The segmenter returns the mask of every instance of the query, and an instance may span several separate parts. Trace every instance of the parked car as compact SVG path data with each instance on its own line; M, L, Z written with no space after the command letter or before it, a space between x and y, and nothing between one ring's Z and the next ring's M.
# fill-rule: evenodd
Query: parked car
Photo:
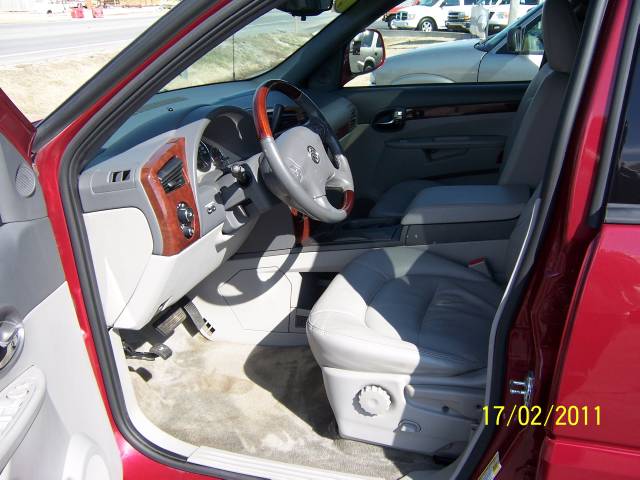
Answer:
M350 45L349 60L352 73L367 73L372 71L381 64L384 58L384 49L382 36L377 30L367 30L355 36Z
M420 0L417 5L402 8L396 13L396 17L392 20L390 28L395 29L404 29L419 30L425 32L430 32L445 28L445 24L448 12L451 7L449 3L456 0Z
M391 9L382 16L382 21L386 22L389 28L392 28L392 21L395 19L397 12L406 7L417 5L420 3L420 0L406 0Z
M528 81L536 74L541 63L544 50L540 25L542 7L538 6L508 28L484 41L479 42L476 38L459 40L428 45L389 57L382 66L371 74L370 81L372 85L394 85L428 83L449 83L487 81ZM509 32L516 30L524 31L523 42L520 50L514 50L515 46L508 43Z
M508 25L511 7L508 0L496 6L493 11L493 16L490 13L488 25L488 35L492 35L504 29ZM525 14L534 7L545 0L520 0L517 6L516 18L519 18Z
M516 8L515 17L516 19L521 17L542 1L538 0L520 0L512 5L510 0L480 0L472 9L470 23L470 32L482 39L499 32L505 28L508 24L512 8Z
M284 53L281 43L263 51L282 55L265 74L248 73L232 80L196 77L188 87L166 87L180 72L202 61L206 72L221 58L249 63L269 27L283 20L278 7L305 17L331 12L331 2L290 0L266 12L264 0L180 2L48 117L34 125L0 90L0 478L46 480L364 479L633 480L640 471L640 240L640 59L638 55L640 11L633 1L545 0L544 23L547 61L531 83L344 88L349 40L379 13L379 2L357 1L348 14ZM224 41L240 31L257 43L231 52ZM510 27L509 45L522 49L538 40ZM341 203L329 202L327 189L343 198ZM291 40L288 31L269 40Z
M449 8L447 13L447 17L445 23L446 30L453 31L468 32L470 27L471 10L478 0L447 0L446 4Z
M474 35L484 40L487 36L487 27L490 19L491 19L499 5L500 5L504 2L509 2L509 0L478 0L471 10L469 32Z

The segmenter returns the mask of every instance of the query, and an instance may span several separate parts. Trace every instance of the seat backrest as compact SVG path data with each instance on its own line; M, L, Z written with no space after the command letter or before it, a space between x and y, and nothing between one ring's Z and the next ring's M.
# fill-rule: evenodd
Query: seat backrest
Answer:
M577 50L581 31L579 22L568 0L546 0L542 13L543 36L547 61L531 82L522 100L515 117L513 133L508 140L505 149L504 162L499 180L499 184L524 184L534 188L539 184L545 169L559 121L570 76Z

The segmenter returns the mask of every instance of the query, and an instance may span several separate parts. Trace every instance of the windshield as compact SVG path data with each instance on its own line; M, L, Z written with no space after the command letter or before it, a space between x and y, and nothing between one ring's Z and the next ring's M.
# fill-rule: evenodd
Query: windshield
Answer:
M486 51L491 50L503 41L507 36L509 31L514 28L519 28L524 24L528 23L533 16L537 15L542 7L542 3L536 7L532 9L526 14L517 21L513 23L499 33L488 38L486 41L476 44L476 48Z
M244 27L234 35L219 45L193 64L167 85L163 91L203 85L248 79L271 70L282 63L310 40L316 34L340 15L333 11L327 11L315 16L308 17L304 20L281 11L273 9Z
M419 4L423 6L430 6L428 7L434 6L441 1L439 0L420 0Z

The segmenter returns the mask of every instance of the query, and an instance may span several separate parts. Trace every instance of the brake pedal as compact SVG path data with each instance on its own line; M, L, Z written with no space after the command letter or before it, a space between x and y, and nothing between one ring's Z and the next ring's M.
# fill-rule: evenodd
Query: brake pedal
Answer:
M143 352L137 351L124 341L123 344L125 358L132 359L150 361L154 361L158 358L165 360L171 357L172 353L173 353L170 347L162 343L154 345L150 348L148 352Z
M141 352L137 351L127 343L123 342L123 346L125 358L130 359L153 361L158 358L158 354L150 352Z

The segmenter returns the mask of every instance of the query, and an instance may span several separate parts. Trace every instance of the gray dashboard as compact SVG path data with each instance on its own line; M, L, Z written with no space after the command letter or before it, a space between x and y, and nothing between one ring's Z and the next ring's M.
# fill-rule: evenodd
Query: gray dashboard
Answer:
M194 105L194 99L200 98L202 93L198 88L158 94L116 133L84 170L79 179L80 198L85 213L131 207L139 209L147 219L153 240L153 254L161 255L168 239L162 234L167 218L160 218L143 178L149 161L159 149L176 138L183 138L188 182L192 187L195 205L191 205L199 220L199 238L222 224L224 234L232 234L244 225L270 209L277 201L263 184L258 173L261 153L251 113L253 92L246 92L224 99L224 104ZM314 98L335 130L354 124L355 106L341 97L323 94ZM214 151L218 158L209 169L198 168L202 150ZM295 108L293 102L278 92L269 97L269 108L278 103L289 109ZM242 165L248 177L246 185L241 185L230 169L235 164Z

